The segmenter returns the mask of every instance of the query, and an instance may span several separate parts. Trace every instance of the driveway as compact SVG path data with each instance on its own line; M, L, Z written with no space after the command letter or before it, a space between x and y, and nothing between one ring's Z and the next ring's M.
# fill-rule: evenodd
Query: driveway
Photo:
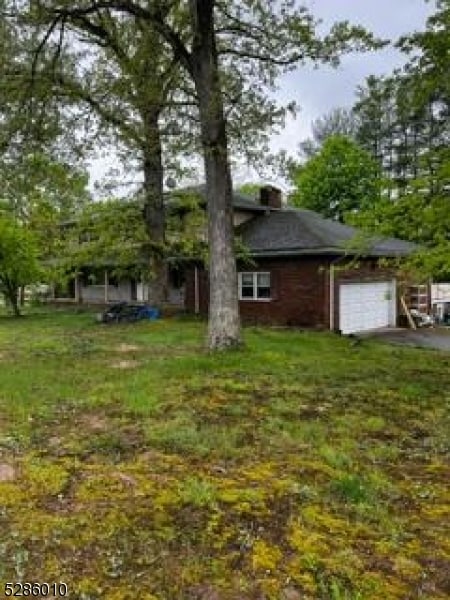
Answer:
M369 337L373 339L378 339L390 343L425 348L430 348L450 352L450 328L444 327L437 327L433 328L423 328L415 330L409 329L386 329L372 332L365 334L360 334L359 337Z

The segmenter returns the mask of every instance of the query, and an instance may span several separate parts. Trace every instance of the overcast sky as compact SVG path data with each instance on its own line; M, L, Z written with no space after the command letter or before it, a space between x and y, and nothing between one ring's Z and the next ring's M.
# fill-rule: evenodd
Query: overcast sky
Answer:
M273 150L285 149L292 153L296 153L299 142L309 136L311 121L325 114L335 107L350 106L354 103L356 90L359 85L363 85L366 78L370 75L390 74L394 68L402 65L405 61L405 56L390 45L380 51L346 56L338 69L323 67L316 69L305 67L284 77L280 84L279 99L283 102L294 100L302 107L294 122L290 121L282 134L273 138ZM379 37L385 39L396 40L403 34L418 30L423 30L427 18L433 11L434 2L427 3L423 0L307 0L305 3L316 17L322 19L325 26L339 20L348 20L352 23L362 25Z
M380 51L346 56L338 69L305 67L284 77L280 81L277 97L282 104L295 100L300 107L300 111L295 120L289 120L283 132L272 138L272 151L284 149L291 155L296 155L299 143L310 135L311 122L336 107L351 106L355 100L355 91L359 85L363 85L366 78L370 75L390 74L394 68L402 65L405 61L405 56L392 47L388 46ZM348 20L353 24L362 25L379 37L395 41L403 34L424 29L427 17L434 12L435 1L417 0L303 0L303 4L309 7L316 18L322 19L324 28L339 20ZM112 164L110 160L99 160L92 164L91 175L92 181L100 178ZM239 183L256 177L250 170L240 169L233 177Z

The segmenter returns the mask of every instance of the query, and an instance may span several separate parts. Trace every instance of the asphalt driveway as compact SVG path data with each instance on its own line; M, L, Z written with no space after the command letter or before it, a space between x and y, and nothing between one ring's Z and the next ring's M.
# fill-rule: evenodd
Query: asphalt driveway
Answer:
M373 332L363 335L369 337L390 343L425 348L430 348L450 352L450 328L446 327L436 327L434 328L421 328L416 330L408 329L386 329Z

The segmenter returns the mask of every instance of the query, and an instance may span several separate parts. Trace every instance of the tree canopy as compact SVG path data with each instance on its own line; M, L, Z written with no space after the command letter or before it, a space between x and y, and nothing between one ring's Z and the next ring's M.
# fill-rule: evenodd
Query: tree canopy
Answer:
M41 274L38 258L38 247L33 236L27 228L19 224L10 216L0 214L0 290L16 316L20 316L20 311L18 299L19 288L37 282Z
M360 91L360 98L355 108L360 124L357 137L379 162L385 178L384 192L377 202L354 216L354 221L373 231L420 243L422 250L414 256L414 268L425 277L450 279L450 183L449 118L450 85L448 75L450 68L450 55L448 51L448 29L450 25L450 9L447 1L437 1L435 13L428 19L425 31L403 37L397 45L410 56L404 70L382 79L369 78L365 89Z
M343 221L352 213L369 206L377 200L380 188L379 169L377 164L370 155L353 141L343 135L335 135L326 139L321 150L304 164L297 167L293 174L293 183L296 188L290 199L293 205L316 211L328 218Z
M186 75L176 82L177 99L183 94L185 82L193 92L205 169L208 201L210 306L209 344L212 349L236 345L240 341L235 260L233 249L232 206L232 191L229 154L234 110L227 110L227 95L235 96L235 107L243 106L242 98L251 97L253 109L245 113L244 124L256 132L261 127L260 108L271 118L263 122L271 126L277 119L276 112L265 98L265 89L273 89L279 74L308 62L338 64L340 55L353 51L362 51L379 47L381 43L362 28L345 22L335 23L327 34L319 34L316 21L308 9L289 0L274 3L268 0L229 2L206 0L148 3L109 0L72 2L49 0L45 2L32 0L18 5L11 1L11 10L37 32L38 42L33 62L33 75L37 74L40 53L50 57L50 67L61 58L68 60L66 50L74 39L69 36L81 30L77 43L89 38L99 53L108 50L104 70L111 81L111 56L124 23L132 23L128 45L135 50L137 40L142 41L143 58L149 60L153 51L150 36L167 52L168 64L177 63ZM153 177L151 199L146 218L152 229L161 232L161 146L153 135L144 162L144 170ZM166 65L145 64L145 85L152 84L166 71ZM122 72L117 81L123 94L135 89L133 78ZM132 65L140 63L133 54ZM121 61L131 60L127 54ZM120 112L120 100L115 115ZM151 106L147 99L143 106ZM112 72L117 75L117 65Z
M327 139L332 136L339 135L354 139L357 132L357 121L353 111L345 108L338 107L321 117L313 121L311 125L312 132L312 136L300 143L300 150L302 155L307 159L318 153Z

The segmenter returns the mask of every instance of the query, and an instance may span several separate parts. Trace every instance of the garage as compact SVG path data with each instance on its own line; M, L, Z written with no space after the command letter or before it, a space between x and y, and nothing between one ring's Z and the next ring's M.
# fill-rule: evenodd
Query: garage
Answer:
M339 290L339 327L342 333L346 334L396 325L396 298L394 281L383 281L381 282L363 282L341 284Z

